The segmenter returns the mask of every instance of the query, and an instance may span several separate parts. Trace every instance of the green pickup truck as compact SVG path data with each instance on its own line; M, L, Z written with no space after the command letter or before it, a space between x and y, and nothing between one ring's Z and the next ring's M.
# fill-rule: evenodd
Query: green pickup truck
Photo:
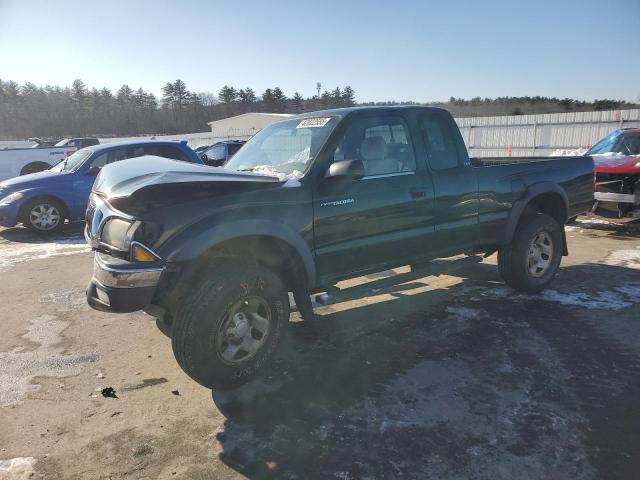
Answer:
M145 311L168 325L176 359L187 375L208 388L238 385L265 369L290 319L290 291L306 324L315 321L310 295L331 290L337 281L404 265L425 265L441 257L498 253L499 272L508 285L523 292L539 292L553 279L567 250L564 228L566 220L588 210L593 202L594 168L590 157L469 158L455 121L447 111L431 107L406 106L350 108L306 113L269 126L253 137L222 169L159 158L139 157L104 167L96 180L87 211L86 239L95 250L94 276L87 290L88 303L95 309L110 312Z

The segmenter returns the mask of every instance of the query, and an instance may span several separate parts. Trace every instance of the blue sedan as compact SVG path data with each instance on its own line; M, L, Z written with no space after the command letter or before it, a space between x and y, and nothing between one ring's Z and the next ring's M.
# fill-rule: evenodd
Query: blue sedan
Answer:
M202 164L200 157L183 142L171 141L140 141L121 143L103 144L81 149L50 169L45 171L13 178L0 183L0 226L13 227L20 222L37 233L49 233L59 230L66 220L71 221L83 220L88 200L95 178L103 166L122 160L146 155Z

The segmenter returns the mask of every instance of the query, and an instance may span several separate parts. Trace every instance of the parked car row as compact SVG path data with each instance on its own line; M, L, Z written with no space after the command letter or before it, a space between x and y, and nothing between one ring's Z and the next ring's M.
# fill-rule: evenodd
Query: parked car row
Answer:
M59 230L66 220L72 221L83 220L91 188L98 173L107 165L135 157L151 156L150 162L158 161L158 156L191 163L203 164L201 158L183 142L173 141L141 141L138 142L114 143L90 146L71 153L56 165L40 172L17 177L0 182L0 226L11 227L20 223L37 232L48 233Z
M80 149L99 144L99 139L92 137L65 138L52 146L40 146L44 144L37 142L35 147L2 149L0 151L0 181L19 176L39 172L50 168Z

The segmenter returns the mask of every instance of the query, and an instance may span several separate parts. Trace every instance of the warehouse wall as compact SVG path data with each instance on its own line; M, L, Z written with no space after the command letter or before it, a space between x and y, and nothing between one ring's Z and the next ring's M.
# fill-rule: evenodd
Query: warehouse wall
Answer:
M532 115L460 118L456 119L471 157L502 156L531 156L535 155L548 156L555 150L584 148L594 144L608 133L620 127L640 127L640 108L631 110L580 112Z

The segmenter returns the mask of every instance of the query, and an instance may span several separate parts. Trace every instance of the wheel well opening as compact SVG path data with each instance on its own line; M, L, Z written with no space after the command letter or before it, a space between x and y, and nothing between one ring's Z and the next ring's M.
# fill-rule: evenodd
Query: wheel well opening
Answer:
M51 168L51 164L41 161L34 161L29 163L22 168L20 172L20 176L32 173L36 173Z
M562 198L558 193L548 192L539 195L530 200L525 210L532 213L543 213L548 215L555 219L560 225L564 225L567 219L567 213L565 204Z
M307 284L307 277L303 261L297 251L288 243L278 238L269 236L256 235L254 236L243 236L222 242L209 250L204 255L207 260L204 265L210 264L221 259L230 259L235 261L256 263L275 272L281 279L288 290L292 291L302 285L306 288Z

